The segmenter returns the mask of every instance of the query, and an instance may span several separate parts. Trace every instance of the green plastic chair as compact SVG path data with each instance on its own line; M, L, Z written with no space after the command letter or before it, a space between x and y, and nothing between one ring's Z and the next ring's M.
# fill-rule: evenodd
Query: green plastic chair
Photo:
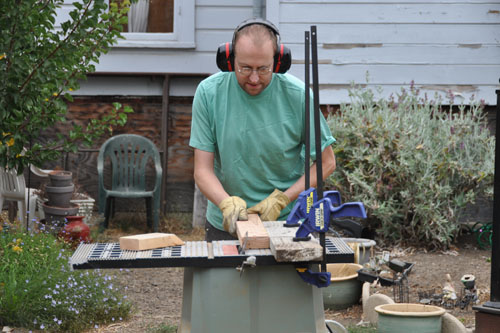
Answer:
M114 202L115 198L146 198L147 223L150 228L152 220L154 233L158 231L162 176L162 170L160 156L157 148L153 142L146 138L135 134L123 134L112 137L105 142L100 149L97 163L99 195L99 213L104 213L105 219L104 225L107 229L109 222L109 217L114 215ZM156 175L153 190L146 190L146 167L149 159L153 159ZM104 185L104 162L109 158L111 162L112 182L111 189L106 189Z

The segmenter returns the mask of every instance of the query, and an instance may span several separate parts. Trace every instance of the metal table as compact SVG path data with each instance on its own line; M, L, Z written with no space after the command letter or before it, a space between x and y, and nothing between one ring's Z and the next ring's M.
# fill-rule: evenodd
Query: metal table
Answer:
M270 332L326 332L324 314L322 290L301 280L295 269L295 264L308 264L311 268L319 267L319 262L297 263L277 263L270 249L260 250L248 250L243 254L238 254L239 245L238 241L216 241L209 243L202 241L191 241L183 245L142 251L121 250L118 243L80 244L70 260L72 269L185 267L184 276L182 315L178 332L239 332L243 333ZM344 263L353 262L354 254L350 247L340 238L326 237L326 258L328 263ZM255 256L256 268L246 268L242 273L235 269L251 256Z

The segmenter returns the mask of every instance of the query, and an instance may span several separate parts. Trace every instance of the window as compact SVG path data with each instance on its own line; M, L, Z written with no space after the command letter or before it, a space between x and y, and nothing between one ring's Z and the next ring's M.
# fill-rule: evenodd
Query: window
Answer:
M194 0L138 0L136 4L132 4L130 12L128 13L129 19L128 26L124 27L124 31L123 35L126 39L120 39L115 47L171 48L195 48L194 40L195 10ZM109 0L116 2L120 2L124 0Z

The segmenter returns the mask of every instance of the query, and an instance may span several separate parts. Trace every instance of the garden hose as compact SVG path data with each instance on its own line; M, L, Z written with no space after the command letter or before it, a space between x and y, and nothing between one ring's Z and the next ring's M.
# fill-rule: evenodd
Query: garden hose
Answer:
M478 222L474 224L472 228L472 232L477 234L476 239L480 249L485 249L492 246L492 223L488 223L484 224Z

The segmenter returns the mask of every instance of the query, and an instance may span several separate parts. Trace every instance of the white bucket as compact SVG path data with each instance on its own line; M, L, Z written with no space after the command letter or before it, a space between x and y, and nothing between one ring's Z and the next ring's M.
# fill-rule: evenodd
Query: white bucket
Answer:
M360 238L342 238L342 240L348 244L352 248L355 253L355 259L354 263L358 264L363 265L369 261L372 254L373 254L374 248L376 244L375 240Z

